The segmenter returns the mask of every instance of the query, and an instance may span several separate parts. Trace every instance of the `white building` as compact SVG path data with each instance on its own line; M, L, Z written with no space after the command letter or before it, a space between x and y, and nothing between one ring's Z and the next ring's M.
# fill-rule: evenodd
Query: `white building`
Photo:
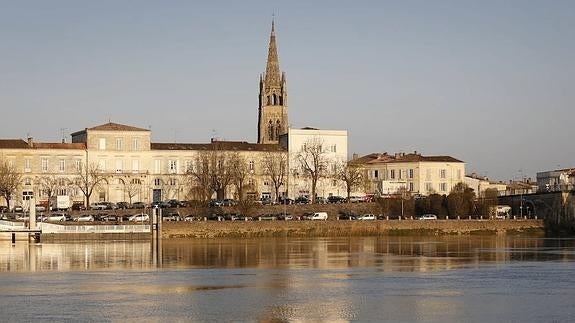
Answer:
M319 179L316 189L316 195L319 197L326 197L334 195L345 195L345 186L340 182L333 179L332 175L337 164L346 162L348 158L348 151L347 130L323 130L312 128L307 128L297 129L289 128L287 134L280 137L280 144L288 150L289 158L288 195L291 199L301 196L311 197L311 180L303 175L298 158L307 145L321 145L321 155L324 160L324 168L323 173L326 175Z

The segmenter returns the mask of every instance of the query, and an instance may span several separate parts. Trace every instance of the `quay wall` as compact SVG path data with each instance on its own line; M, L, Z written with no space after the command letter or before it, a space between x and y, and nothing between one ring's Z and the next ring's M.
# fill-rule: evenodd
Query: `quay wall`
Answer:
M429 221L415 220L361 221L234 221L167 222L162 224L162 238L224 238L242 237L246 238L261 237L322 237L345 236L410 235L479 234L503 234L518 233L543 234L544 230L543 220L520 220L433 220Z

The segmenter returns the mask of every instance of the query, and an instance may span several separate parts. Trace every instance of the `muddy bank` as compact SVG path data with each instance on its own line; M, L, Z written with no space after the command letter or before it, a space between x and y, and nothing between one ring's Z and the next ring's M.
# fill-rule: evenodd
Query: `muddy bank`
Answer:
M201 222L171 222L163 223L162 238L227 238L240 237L244 238L261 237L320 237L398 235L438 235L461 234L515 234L519 233L540 234L544 233L543 221L539 220L442 220L430 221L408 220L370 221L341 221L231 221L219 222L215 221Z

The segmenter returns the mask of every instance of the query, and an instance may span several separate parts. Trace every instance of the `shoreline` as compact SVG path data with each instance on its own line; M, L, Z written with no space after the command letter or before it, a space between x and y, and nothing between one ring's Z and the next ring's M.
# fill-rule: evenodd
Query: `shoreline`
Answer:
M269 237L323 237L356 236L441 235L476 235L517 234L544 235L545 231L543 220L436 220L432 221L410 220L366 221L342 221L231 221L219 222L215 221L199 222L166 222L162 224L161 239L180 238L195 239L218 238L246 238Z

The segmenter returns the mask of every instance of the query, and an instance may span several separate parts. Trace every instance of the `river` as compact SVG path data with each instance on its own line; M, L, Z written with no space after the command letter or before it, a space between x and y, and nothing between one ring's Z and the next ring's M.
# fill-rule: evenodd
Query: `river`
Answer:
M346 322L350 321L427 322L575 322L575 240L512 236L491 236L304 238L181 240L165 240L157 246L145 241L111 241L28 244L0 241L0 322L48 321L53 322L211 322L234 321L267 322Z

